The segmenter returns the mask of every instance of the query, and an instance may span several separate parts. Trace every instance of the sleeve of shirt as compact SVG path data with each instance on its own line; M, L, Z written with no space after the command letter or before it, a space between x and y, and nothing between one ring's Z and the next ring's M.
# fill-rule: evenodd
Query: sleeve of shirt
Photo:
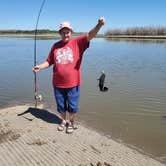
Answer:
M54 64L54 55L53 51L54 49L54 45L53 45L50 51L46 60L49 64L50 65Z
M79 47L80 55L82 55L85 50L89 47L89 43L87 39L87 35L85 34L86 35L82 35L78 37L77 38L77 42Z

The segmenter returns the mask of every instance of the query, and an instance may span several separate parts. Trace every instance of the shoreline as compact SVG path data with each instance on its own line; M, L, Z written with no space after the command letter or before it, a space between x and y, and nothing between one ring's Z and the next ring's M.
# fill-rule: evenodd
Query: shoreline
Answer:
M126 40L124 39L129 40L162 40L166 41L166 36L156 35L152 36L154 35L140 36L142 35L106 35L108 36L100 35L100 34L95 37L97 38L103 38L107 40ZM26 38L33 38L36 36L33 34L27 34L21 33L23 34L0 34L0 37L9 37L13 38L11 37ZM48 39L60 38L59 34L57 33L46 33L42 34L37 34L36 37L39 38L47 39L50 38ZM80 33L73 33L73 37L74 36L80 35Z
M0 34L0 37L17 38L35 38L35 35L33 34ZM37 34L36 37L38 38L42 38L45 39L43 38L47 39L50 38L48 39L60 38L58 34Z
M104 165L109 164L113 166L120 165L132 165L159 166L163 166L165 165L147 155L143 154L132 148L117 141L107 137L93 130L89 126L88 128L82 124L78 124L78 129L74 131L74 133L70 135L63 132L58 132L57 128L59 121L58 116L50 111L41 107L40 109L36 109L29 105L18 105L16 106L11 106L4 108L0 108L0 114L1 118L0 123L0 144L0 148L2 163L3 166L10 165L10 163L16 163L12 165L16 165L44 165L54 165L58 163L60 165L96 165L100 162L100 165ZM23 154L23 149L25 151Z
M139 35L111 35L109 36L110 35L106 36L106 38L111 39L115 39L113 38L117 39L122 38L123 39L127 38L125 39L159 39L163 40L166 39L166 36L154 35L155 36L151 35L143 35L145 36Z

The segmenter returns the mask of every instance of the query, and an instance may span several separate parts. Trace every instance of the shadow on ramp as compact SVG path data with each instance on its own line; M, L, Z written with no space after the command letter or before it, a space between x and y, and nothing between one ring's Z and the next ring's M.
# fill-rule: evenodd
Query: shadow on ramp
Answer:
M18 116L22 116L28 120L30 121L34 120L23 116L29 113L33 115L33 116L46 122L51 123L59 124L61 123L61 119L56 115L52 113L51 114L48 110L35 108L29 107L27 110L22 113L16 115Z

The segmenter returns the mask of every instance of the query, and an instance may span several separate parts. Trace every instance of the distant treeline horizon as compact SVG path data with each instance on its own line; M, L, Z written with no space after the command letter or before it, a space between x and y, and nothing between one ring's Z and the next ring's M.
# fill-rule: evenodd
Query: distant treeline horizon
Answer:
M126 35L141 36L162 36L166 35L166 27L156 27L150 26L146 26L144 27L134 27L123 29L111 29L107 30L104 34L105 36L118 35Z
M35 31L37 30L0 30L0 35L35 35ZM52 33L52 35L59 34L59 32L55 30L43 29L38 29L37 31L37 35L43 35L47 34L51 35ZM73 33L76 34L81 34L84 32L77 32L79 33L75 32Z
M35 34L35 31L37 30L0 30L0 34ZM37 32L39 34L54 33L58 33L58 31L55 31L47 29L38 29Z
M106 30L103 34L98 34L98 36L103 36L107 37L112 36L124 35L135 36L165 36L166 34L166 27L160 27L146 26L144 27L134 27L123 29L110 29ZM0 35L11 34L17 34L15 35L24 34L35 34L35 31L37 30L0 30ZM58 31L46 29L38 29L37 32L37 34L54 34L58 33ZM81 34L85 32L83 32L73 32L76 34Z

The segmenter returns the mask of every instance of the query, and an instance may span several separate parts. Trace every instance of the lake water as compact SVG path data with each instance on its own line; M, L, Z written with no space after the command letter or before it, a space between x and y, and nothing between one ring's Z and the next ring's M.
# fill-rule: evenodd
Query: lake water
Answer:
M110 41L103 39L94 39L91 43L89 49L85 52L82 67L82 76L83 82L81 90L80 111L77 117L79 121L108 136L133 146L144 152L148 153L166 162L166 43L146 42L134 41L136 42L122 41ZM0 108L15 104L34 103L33 98L33 89L34 77L32 71L33 63L33 58L34 40L25 38L0 38ZM45 107L56 111L56 105L54 99L51 80L52 74L52 68L50 68L38 73L37 77L38 83L38 91L43 95ZM37 59L38 63L44 62L51 46L56 40L37 40ZM98 88L98 80L101 70L104 70L106 75L106 79L105 86L109 87L109 92L100 92Z

